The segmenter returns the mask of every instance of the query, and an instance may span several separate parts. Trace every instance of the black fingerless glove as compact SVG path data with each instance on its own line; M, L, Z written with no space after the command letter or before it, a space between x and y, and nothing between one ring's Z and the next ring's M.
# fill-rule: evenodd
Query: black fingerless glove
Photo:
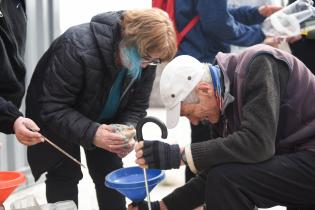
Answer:
M136 207L137 205L138 209L139 210L148 210L148 203L146 201L143 201L135 203L133 201L132 206ZM159 201L153 201L155 202L151 202L151 209L154 210L160 210L160 208Z
M143 157L145 160L149 168L166 169L179 168L180 164L180 150L179 145L176 144L172 145L162 142L158 141L144 141L143 153Z

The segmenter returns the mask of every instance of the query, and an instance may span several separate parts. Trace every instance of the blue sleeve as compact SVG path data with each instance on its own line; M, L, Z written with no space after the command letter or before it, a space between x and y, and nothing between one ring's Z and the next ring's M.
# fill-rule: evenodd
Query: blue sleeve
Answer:
M203 31L211 36L215 36L219 39L226 43L241 46L248 46L260 43L264 40L265 37L259 25L254 25L248 26L243 24L235 19L229 12L227 8L227 4L226 0L199 0L197 7L198 13L200 16L200 23Z
M260 14L258 10L259 7L242 6L242 7L228 9L228 10L235 20L246 25L249 25L260 24L264 21L265 17Z

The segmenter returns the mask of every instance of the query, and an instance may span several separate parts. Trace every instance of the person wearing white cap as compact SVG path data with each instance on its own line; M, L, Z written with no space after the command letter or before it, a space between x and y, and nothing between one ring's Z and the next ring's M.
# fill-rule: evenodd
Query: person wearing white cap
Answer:
M201 63L197 60L189 56L178 56L166 65L161 77L160 86L162 99L167 111L167 125L169 129L175 127L180 117L185 115L193 125L205 121L211 123L215 128L218 137L203 142L193 143L185 147L180 147L176 144L171 145L158 141L143 141L136 145L136 163L145 168L171 169L186 165L198 175L193 179L164 198L160 201L152 202L152 209L190 210L205 203L206 209L224 210L228 209L239 210L251 210L255 208L269 208L277 205L310 209L315 206L315 111L314 107L315 77L305 65L289 53L264 45L257 45L247 49L239 54L232 54L218 53L213 65ZM129 209L146 209L145 202L135 205L129 205Z

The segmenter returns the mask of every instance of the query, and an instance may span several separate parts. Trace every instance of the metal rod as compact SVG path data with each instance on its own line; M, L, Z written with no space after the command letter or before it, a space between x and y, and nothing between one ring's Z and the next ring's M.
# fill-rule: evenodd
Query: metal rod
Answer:
M147 175L146 170L144 167L143 169L144 178L145 182L145 186L147 198L147 201L148 209L151 210L151 205L150 194L149 189Z
M87 167L84 165L79 161L72 156L64 150L54 143L45 137L46 136L41 135L42 137L42 142L46 142L48 143L56 149L72 160L76 163L85 168ZM38 132L30 128L27 128L30 130L34 132Z
M59 151L65 155L76 163L85 168L87 167L84 165L79 161L72 156L68 153L62 149L58 146L48 139L46 137L42 136L44 140L45 141L51 145Z

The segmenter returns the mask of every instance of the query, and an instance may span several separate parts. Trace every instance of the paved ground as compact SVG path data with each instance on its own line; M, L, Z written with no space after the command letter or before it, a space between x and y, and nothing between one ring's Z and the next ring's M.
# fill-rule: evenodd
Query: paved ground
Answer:
M166 179L154 189L152 190L151 195L151 200L156 200L160 199L172 191L177 187L182 185L184 182L184 169L183 167L177 170L166 171ZM84 176L83 180L79 184L79 210L96 210L98 209L95 196L94 185L90 178L87 170L83 171ZM5 203L8 210L11 202L15 200L23 197L27 195L34 195L39 204L46 204L45 193L45 188L44 184L39 184L31 188L21 190L13 194L9 197ZM188 122L185 118L181 118L179 125L175 128L169 131L167 142L176 142L182 145L185 145L189 143L190 131ZM143 130L144 138L149 139L159 139L160 135L161 135L158 127L151 123L146 123ZM162 120L165 120L165 112L160 109L149 109L149 115L158 117ZM124 160L125 167L131 166L135 165L134 160L134 153L130 153ZM284 210L284 207L276 207L271 210Z

